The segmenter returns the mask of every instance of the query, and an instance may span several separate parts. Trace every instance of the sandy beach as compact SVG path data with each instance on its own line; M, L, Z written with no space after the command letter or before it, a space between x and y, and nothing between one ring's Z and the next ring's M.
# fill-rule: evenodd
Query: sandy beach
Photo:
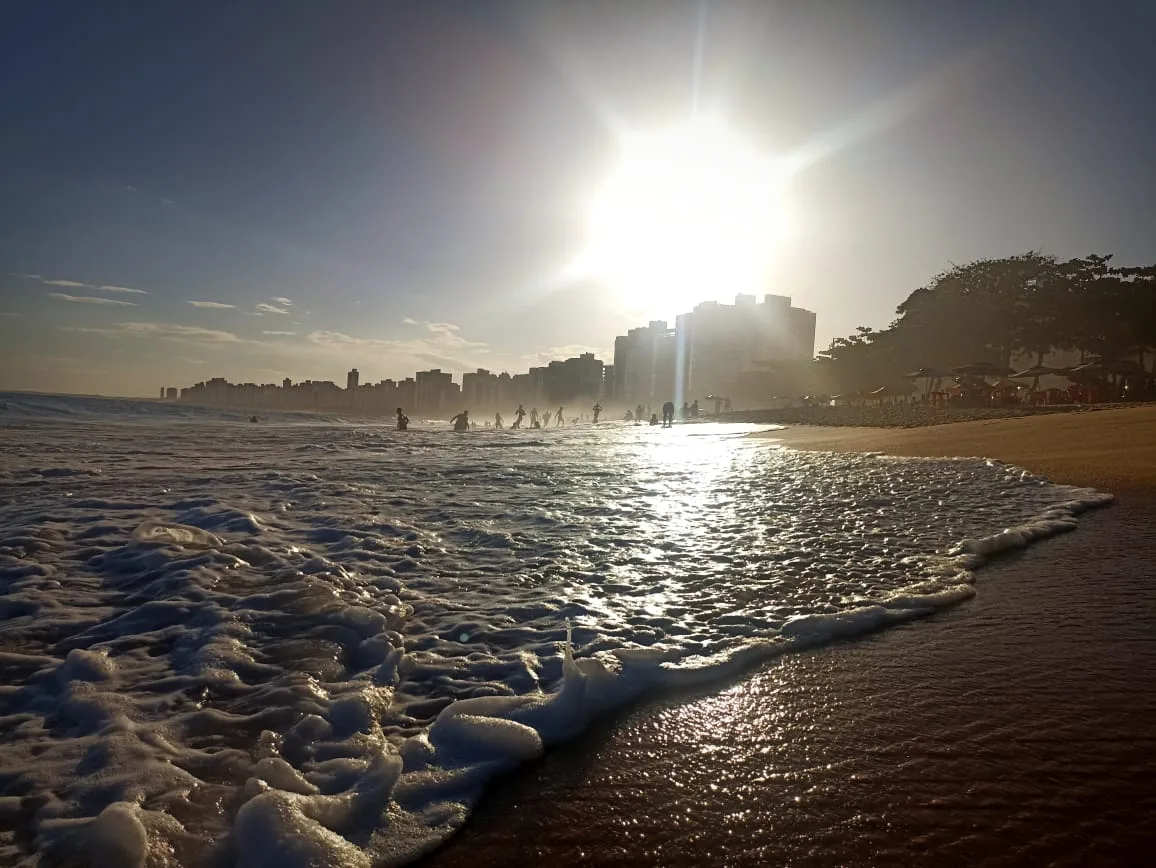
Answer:
M575 743L553 750L540 762L514 773L490 792L465 830L425 863L430 866L565 865L1142 865L1156 831L1156 641L1151 627L1156 607L1156 447L1156 409L1140 408L969 422L909 430L802 428L774 432L773 437L797 448L881 451L904 455L984 455L1023 466L1061 482L1095 486L1122 494L1116 504L1083 517L1078 530L997 560L978 573L976 598L925 620L875 635L780 659L737 680L688 696L661 696L609 719Z
M903 456L942 457L986 457L1021 466L1056 482L1092 487L1118 494L1156 492L1156 405L1139 406L966 421L922 427L900 428L813 426L790 427L765 435L793 448L838 451L871 451Z

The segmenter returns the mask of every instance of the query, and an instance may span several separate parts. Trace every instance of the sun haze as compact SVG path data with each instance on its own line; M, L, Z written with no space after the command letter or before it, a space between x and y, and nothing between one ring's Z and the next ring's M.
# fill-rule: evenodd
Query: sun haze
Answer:
M12 5L0 30L0 80L6 84L0 174L0 387L154 396L161 383L184 385L219 374L234 380L340 379L355 366L369 379L406 376L424 368L518 370L589 350L609 360L614 337L657 316L668 320L700 301L773 293L818 314L817 349L861 326L886 327L901 300L950 263L1038 248L1064 257L1110 249L1121 263L1153 261L1156 182L1149 157L1156 134L1145 83L1156 77L1150 4L950 2L714 3L320 3L131 4L133 8L46 0Z

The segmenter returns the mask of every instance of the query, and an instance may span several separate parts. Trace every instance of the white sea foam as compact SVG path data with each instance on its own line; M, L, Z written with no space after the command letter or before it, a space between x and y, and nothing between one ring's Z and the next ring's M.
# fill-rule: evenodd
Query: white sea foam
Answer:
M251 426L246 415L157 405L11 396L0 427L0 859L17 864L186 864L206 857L241 866L402 864L434 847L461 825L488 779L583 731L592 717L651 690L703 683L775 655L924 616L974 594L971 571L990 556L1075 527L1074 515L1109 498L1093 491L1056 486L998 462L798 453L744 437L750 427L696 425L664 431L615 423L547 431L478 431L459 437L438 425L406 432L293 415Z

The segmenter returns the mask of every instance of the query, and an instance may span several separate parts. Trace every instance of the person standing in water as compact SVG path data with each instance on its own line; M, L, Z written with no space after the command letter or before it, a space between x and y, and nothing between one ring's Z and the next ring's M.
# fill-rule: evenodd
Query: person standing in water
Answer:
M403 412L402 408L398 407L396 410L396 422L397 430L401 431L405 431L408 429L409 419Z
M530 413L530 428L540 428L539 418L539 414L536 407L532 407Z
M662 411L662 423L663 427L672 427L673 425L675 410L675 406L672 401L668 401L663 404Z
M602 408L599 403L596 402L592 409L593 417L593 423L597 424L599 420L599 416L602 410Z
M658 418L656 414L652 414L649 421L649 425L654 426L659 424Z
M519 404L515 414L515 421L510 428L516 429L520 429L523 419L526 415L523 405Z
M498 413L495 413L495 417L493 427L496 429L503 429L503 419L499 411Z
M564 425L563 407L559 407L557 411L556 418L556 427Z
M551 411L546 411L543 417L542 422L542 427L549 427L552 416Z
M450 423L454 426L454 431L460 432L469 430L470 424L468 413L468 411L464 410L450 419Z

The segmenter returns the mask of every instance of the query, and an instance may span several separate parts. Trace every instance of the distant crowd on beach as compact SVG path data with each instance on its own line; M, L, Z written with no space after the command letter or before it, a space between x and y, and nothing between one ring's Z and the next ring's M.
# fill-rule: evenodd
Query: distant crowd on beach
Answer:
M548 410L541 413L536 406L527 411L523 404L519 404L513 414L513 420L507 427L511 430L522 429L524 421L528 419L527 429L559 428L568 424L564 406L559 406L556 411ZM649 407L640 403L635 408L626 410L622 418L637 425L645 423L653 426L672 427L676 419L676 404L672 401L666 401L661 408L661 417ZM477 422L472 420L468 410L464 410L450 418L449 423L455 431L466 431L479 427ZM602 406L596 402L589 413L581 412L568 420L571 425L587 422L598 425L603 411ZM677 418L683 421L699 419L703 413L697 399L692 402L683 402L681 409L677 412ZM484 421L483 427L493 429L505 429L507 425L500 412L495 414L493 419ZM408 430L410 419L399 406L396 410L396 428L400 431ZM732 411L730 398L717 398L715 402L715 414Z

